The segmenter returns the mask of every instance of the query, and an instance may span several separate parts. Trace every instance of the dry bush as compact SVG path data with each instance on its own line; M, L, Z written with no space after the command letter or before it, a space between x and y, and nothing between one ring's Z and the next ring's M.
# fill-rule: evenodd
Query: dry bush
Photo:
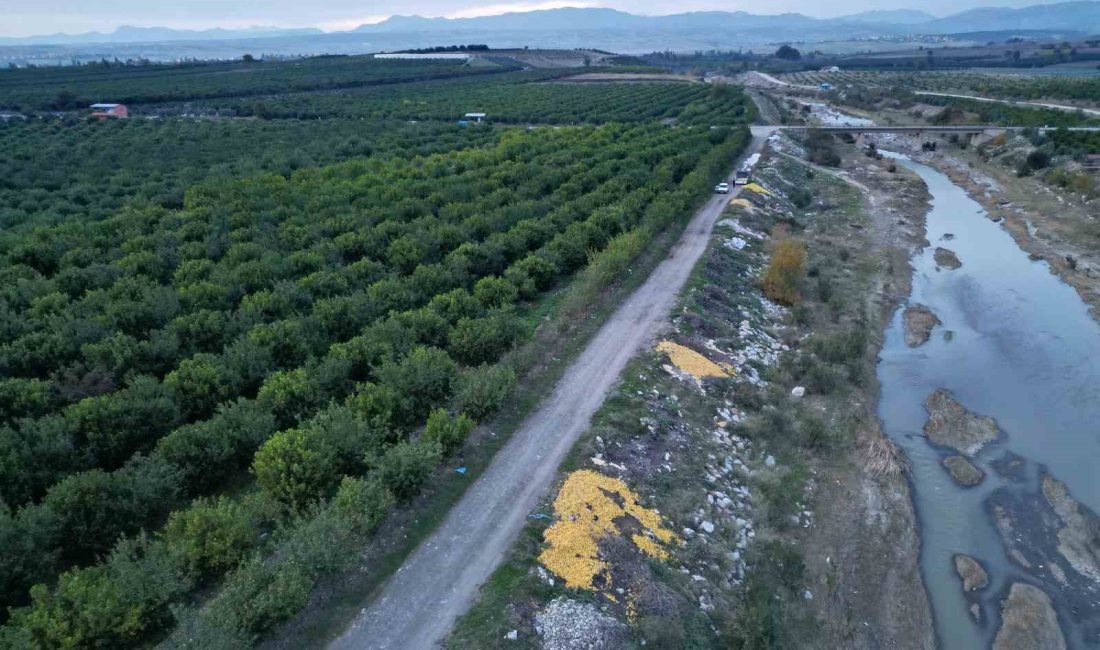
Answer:
M800 286L805 275L806 257L805 245L801 241L788 237L781 237L775 241L770 261L762 279L763 290L770 300L787 305L795 305L801 301Z
M888 478L898 476L907 469L907 464L900 451L894 443L881 434L872 434L863 450L863 465L871 476Z

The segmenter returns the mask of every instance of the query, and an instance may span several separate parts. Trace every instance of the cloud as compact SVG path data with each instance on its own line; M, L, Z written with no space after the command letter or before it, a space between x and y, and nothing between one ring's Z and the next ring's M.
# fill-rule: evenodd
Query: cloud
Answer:
M316 26L326 31L345 31L354 29L365 24L373 24L382 22L391 16L387 14L371 15L361 16L354 18L347 18L320 23Z

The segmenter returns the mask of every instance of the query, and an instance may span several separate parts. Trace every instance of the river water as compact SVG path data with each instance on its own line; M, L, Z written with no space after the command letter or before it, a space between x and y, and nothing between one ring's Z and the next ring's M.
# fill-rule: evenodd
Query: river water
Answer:
M910 464L915 504L921 530L921 571L931 600L940 647L950 650L989 647L1000 623L1000 604L1012 582L1024 581L1042 587L1052 598L1069 647L1086 647L1100 642L1100 599L1095 586L1063 591L1040 562L1029 571L1010 559L991 513L990 498L1035 505L1042 471L1065 483L1071 495L1084 506L1100 512L1100 328L1074 290L1051 273L1045 262L1033 262L963 189L932 168L900 157L898 162L922 177L933 198L927 224L928 247L911 258L914 271L910 304L927 304L942 322L925 345L907 348L900 308L888 328L877 372L882 387L878 413L887 434L902 447ZM921 432L928 415L923 402L938 388L948 389L969 411L994 418L1004 434L973 458L987 476L980 485L966 490L956 485L940 463L949 451L933 447ZM979 593L981 623L972 618L951 560L957 552L976 557L989 572L991 585ZM936 245L955 251L963 265L957 270L937 269L932 255ZM1020 539L1020 545L1048 548L1048 560L1053 539ZM1037 516L1038 508L1024 507L1020 517ZM1044 532L1021 532L1044 538Z

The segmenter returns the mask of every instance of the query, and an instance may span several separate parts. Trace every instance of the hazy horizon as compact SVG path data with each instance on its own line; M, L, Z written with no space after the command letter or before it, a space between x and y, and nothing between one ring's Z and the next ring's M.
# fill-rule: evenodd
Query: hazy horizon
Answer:
M526 2L469 2L465 0L422 0L413 3L385 0L366 6L356 0L328 0L308 6L294 0L249 1L231 4L213 0L182 0L176 3L150 6L146 0L104 0L95 4L70 0L41 0L33 4L23 3L3 9L7 19L0 27L0 37L23 37L62 33L110 32L121 26L164 27L179 29L243 29L256 26L279 28L317 28L327 31L348 30L362 24L379 22L393 15L418 15L428 17L462 18L567 7L610 8L642 15L663 15L693 11L745 11L758 14L800 13L819 18L828 18L874 10L918 10L940 16L980 7L1019 7L1043 3L1025 0L932 0L921 7L914 7L903 1L843 0L829 4L826 12L821 5L792 0L778 0L765 6L747 2L726 2L707 0L691 0L675 5L675 11L669 11L669 4L648 0L628 2L624 0L538 0Z

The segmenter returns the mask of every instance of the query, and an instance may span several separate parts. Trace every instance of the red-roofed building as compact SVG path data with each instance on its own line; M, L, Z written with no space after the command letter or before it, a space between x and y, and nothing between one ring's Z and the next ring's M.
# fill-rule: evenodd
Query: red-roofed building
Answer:
M120 119L129 117L128 109L124 104L104 103L96 103L89 107L94 111L89 117L102 120L109 119Z

